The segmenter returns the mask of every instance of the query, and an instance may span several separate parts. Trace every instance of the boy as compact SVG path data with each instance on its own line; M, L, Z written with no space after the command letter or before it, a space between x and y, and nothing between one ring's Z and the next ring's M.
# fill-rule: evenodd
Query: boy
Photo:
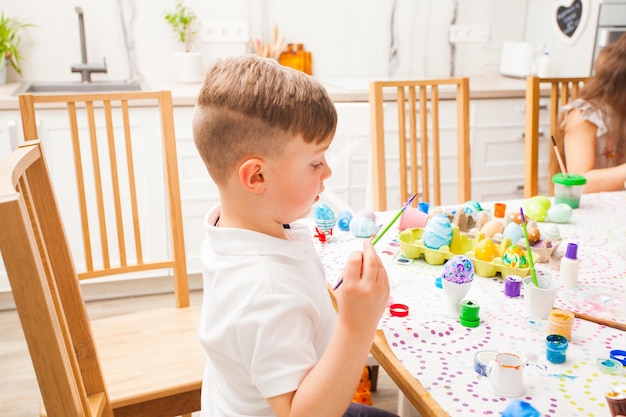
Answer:
M323 266L312 244L312 234L305 225L291 223L308 215L324 188L324 180L332 174L324 157L335 131L337 120L336 111L324 88L310 76L282 66L272 60L251 55L219 61L209 70L199 96L193 122L194 142L220 192L220 205L209 212L205 220L206 233L201 252L204 274L204 294L199 336L207 355L202 397L202 416L390 416L386 412L351 402L389 294L387 274L371 243L365 241L363 251L350 254L343 275L343 285L337 290L338 314L334 312L328 295Z

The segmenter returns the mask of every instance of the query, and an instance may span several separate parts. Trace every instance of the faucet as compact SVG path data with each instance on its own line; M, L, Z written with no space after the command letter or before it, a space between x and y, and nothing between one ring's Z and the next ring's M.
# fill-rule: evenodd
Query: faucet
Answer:
M86 46L83 11L82 8L77 6L75 10L79 18L79 26L81 46L82 63L72 65L71 71L81 73L81 78L83 83L87 83L91 82L91 73L97 72L100 73L106 73L107 71L106 59L103 58L103 64L92 64L88 63Z

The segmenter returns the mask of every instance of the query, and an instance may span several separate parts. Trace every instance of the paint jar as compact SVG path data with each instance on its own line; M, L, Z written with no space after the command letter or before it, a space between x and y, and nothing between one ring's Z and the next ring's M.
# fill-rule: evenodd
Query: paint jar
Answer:
M502 219L505 217L506 208L506 204L504 203L495 203L493 207L493 213L494 217Z
M619 387L614 387L609 391L605 394L605 398L609 407L610 412L612 417L615 417L619 415L626 415L626 385Z
M547 360L553 363L558 364L565 362L566 358L566 352L568 345L568 341L564 336L556 334L551 334L546 337L546 354Z
M481 351L477 351L474 356L474 370L479 374L483 376L487 376L486 371L487 366L491 360L495 359L496 355L500 352L493 350L485 350Z
M573 312L567 310L555 308L550 313L548 320L548 334L556 334L564 336L569 342L571 339L572 328L575 320L575 316Z
M552 181L554 184L554 205L562 203L568 204L572 209L579 208L580 199L583 188L587 181L584 176L575 174L568 174L566 178L562 173L557 173L552 177Z
M522 278L518 276L514 275L508 275L505 279L504 288L504 292L505 296L512 298L519 297L521 292Z
M478 327L480 321L479 316L479 312L480 306L472 301L470 300L466 300L461 303L461 314L459 318L460 322L464 327L468 327L473 328Z

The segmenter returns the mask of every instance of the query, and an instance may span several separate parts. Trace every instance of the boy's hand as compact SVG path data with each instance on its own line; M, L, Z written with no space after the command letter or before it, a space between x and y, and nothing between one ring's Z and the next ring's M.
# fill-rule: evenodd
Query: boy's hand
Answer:
M364 242L363 252L354 252L350 255L343 273L343 282L336 292L338 306L339 320L344 322L345 326L353 331L374 333L381 316L388 303L389 293L389 284L387 274L383 264L370 240Z

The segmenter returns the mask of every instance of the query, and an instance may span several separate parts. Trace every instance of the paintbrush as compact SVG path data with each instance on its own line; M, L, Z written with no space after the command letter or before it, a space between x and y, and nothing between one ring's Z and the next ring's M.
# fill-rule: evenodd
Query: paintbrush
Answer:
M555 140L554 136L550 136L553 143L553 148L562 173L565 178L569 177L568 176L566 168L562 159Z
M393 218L374 239L372 242L372 245L375 245L390 228L398 219L415 198L418 193L415 193L406 201L402 207L396 214ZM335 291L342 283L344 278L340 278L338 282L333 288Z
M527 252L530 269L531 274L534 285L538 288L538 284L534 264L532 253L530 246L527 229L525 217L523 212L523 208L520 207L520 211L522 223L523 235L524 235Z

